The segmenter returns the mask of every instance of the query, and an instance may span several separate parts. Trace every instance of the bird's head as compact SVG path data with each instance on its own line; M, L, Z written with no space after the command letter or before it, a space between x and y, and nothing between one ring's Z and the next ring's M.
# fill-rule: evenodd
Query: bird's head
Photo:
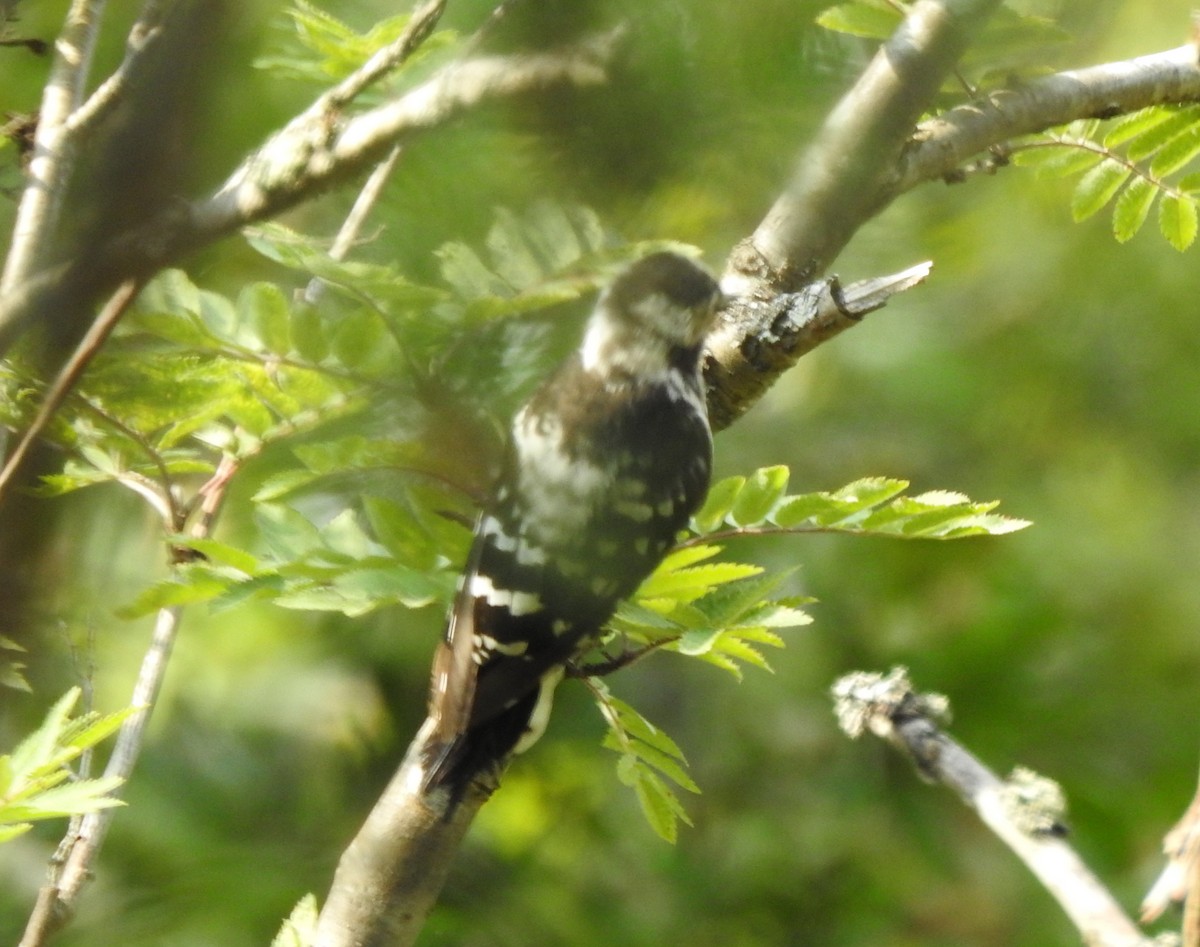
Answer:
M646 376L658 374L685 354L698 362L700 348L724 300L718 282L700 265L676 253L659 252L640 259L622 271L602 294L588 326L582 351L584 368L604 374L615 369Z

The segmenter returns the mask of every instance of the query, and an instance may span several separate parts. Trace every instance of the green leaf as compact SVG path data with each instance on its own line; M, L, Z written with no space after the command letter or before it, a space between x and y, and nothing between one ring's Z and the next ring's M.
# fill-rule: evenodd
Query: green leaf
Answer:
M1127 164L1111 158L1105 158L1102 162L1085 174L1075 188L1071 205L1073 217L1077 222L1084 220L1101 210L1117 192L1133 172Z
M18 803L0 804L0 823L19 823L72 816L124 805L122 801L109 795L122 785L123 780L116 777L77 780L48 788L37 793Z
M1025 149L1018 153L1016 163L1021 164L1034 163L1030 156L1044 150L1050 152L1049 156L1036 160L1038 176L1069 177L1093 167L1103 160L1104 156L1093 150L1072 142L1060 142L1056 147Z
M461 296L468 300L491 296L508 296L513 294L512 286L490 271L474 251L466 243L446 243L435 252L440 261L442 278Z
M1196 201L1189 196L1179 197L1172 195L1165 195L1159 203L1159 226L1163 235L1174 248L1182 252L1187 249L1196 239L1198 222Z
M789 477L789 470L785 465L757 469L745 482L734 502L730 515L731 521L736 525L745 527L759 524L764 521L774 508L786 489Z
M1149 157L1177 136L1185 132L1200 120L1200 109L1194 106L1175 111L1165 120L1155 124L1131 141L1126 151L1126 157L1133 162L1139 162Z
M1200 120L1167 143L1155 154L1150 166L1150 172L1154 177L1163 178L1179 170L1194 160L1200 153Z
M535 285L543 279L544 273L524 234L525 227L512 212L504 208L495 210L495 220L488 233L486 241L496 273L510 286L519 291Z
M677 798L661 779L648 769L638 768L633 786L643 812L649 824L662 839L670 844L676 844L678 833L678 822L683 820L688 826L693 824Z
M701 534L715 530L723 523L730 512L737 497L746 482L746 477L734 476L721 480L712 486L700 511L695 514L693 521L696 531Z
M309 892L298 902L271 943L271 947L311 947L315 943L319 913L316 897Z
M279 355L286 355L290 348L290 315L288 302L277 285L265 282L257 282L244 287L238 297L236 305L240 321L252 331L266 351Z
M836 5L821 12L816 19L817 25L832 31L869 39L883 40L889 37L899 25L902 19L902 13L889 4L877 2L852 2Z
M1105 135L1103 142L1106 147L1114 148L1173 118L1175 111L1159 106L1153 106L1116 119Z
M188 563L176 567L172 576L146 588L130 602L115 611L119 618L132 619L152 613L164 608L194 604L210 600L226 591L231 584L239 580L241 576L234 572L225 573L211 568L202 563Z
M1159 191L1153 182L1143 177L1135 177L1119 195L1114 208L1113 219L1113 236L1121 243L1127 242L1141 229L1147 218L1153 202Z
M763 567L743 563L723 562L666 571L658 570L643 582L636 594L639 599L669 598L676 601L691 602L703 596L715 586L760 574Z
M674 741L627 704L612 696L602 682L592 679L591 685L597 696L599 707L609 728L602 744L618 753L617 774L622 783L634 789L646 819L656 833L669 842L675 842L679 821L692 824L678 799L663 778L691 792L700 791L684 769L685 761L682 753Z

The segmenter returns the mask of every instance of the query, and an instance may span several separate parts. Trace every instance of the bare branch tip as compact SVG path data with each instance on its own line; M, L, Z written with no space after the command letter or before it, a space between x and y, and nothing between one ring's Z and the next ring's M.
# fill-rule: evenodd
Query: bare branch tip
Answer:
M938 694L919 694L914 689L906 667L897 666L885 675L877 672L852 672L836 681L831 691L835 705L835 712L841 729L853 739L868 730L882 737L891 737L896 723L903 719L922 717L938 722L946 721L950 712L947 698Z

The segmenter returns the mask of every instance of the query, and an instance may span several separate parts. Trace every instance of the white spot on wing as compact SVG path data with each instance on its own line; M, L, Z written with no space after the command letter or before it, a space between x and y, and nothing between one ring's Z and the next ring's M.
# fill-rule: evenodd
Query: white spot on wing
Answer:
M626 501L622 500L615 503L613 508L615 513L628 518L638 523L646 522L653 518L654 510L648 503Z
M515 591L511 593L511 602L509 606L511 614L515 617L535 613L541 610L543 605L539 596L535 593Z

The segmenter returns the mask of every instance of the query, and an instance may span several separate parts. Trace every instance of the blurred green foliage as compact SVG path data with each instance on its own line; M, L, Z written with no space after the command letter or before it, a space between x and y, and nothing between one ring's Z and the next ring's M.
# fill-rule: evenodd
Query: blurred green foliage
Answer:
M1064 784L1077 845L1131 908L1158 871L1160 838L1191 796L1196 768L1195 677L1200 667L1200 439L1194 266L1147 227L1119 246L1102 216L1072 223L1074 180L1045 180L1016 168L960 186L920 188L862 231L836 268L855 279L934 259L934 278L804 361L716 445L723 476L786 464L794 491L808 493L873 475L1005 501L1003 508L1036 524L1013 536L941 544L819 534L731 540L732 553L781 574L815 620L739 686L698 662L656 655L609 680L611 691L673 736L698 787L674 848L657 840L600 747L606 725L583 687L564 687L549 736L514 766L472 832L423 943L471 945L955 945L1038 946L1077 940L1046 894L949 794L927 787L884 747L838 734L826 690L840 673L908 664L918 685L950 695L958 736L999 771L1024 763ZM870 46L813 25L825 2L523 4L489 41L523 49L641 12L629 59L609 89L555 94L478 114L418 143L406 155L332 303L350 325L335 351L371 382L335 390L302 384L280 415L333 402L338 462L397 428L437 432L438 461L458 476L457 509L468 511L507 411L572 340L589 284L568 291L550 317L485 321L446 352L443 320L413 317L413 352L399 351L344 300L383 291L369 266L397 266L412 282L390 288L421 316L446 303L416 290L445 283L445 246L484 248L500 207L591 206L626 239L693 242L716 264L765 210L807 135L865 60ZM383 785L423 712L429 655L442 622L437 609L380 608L358 617L282 608L250 597L233 608L190 607L145 752L78 916L62 944L243 946L267 943L304 891L324 892L338 853ZM124 706L149 625L115 614L166 574L160 529L139 498L104 484L51 499L25 498L32 524L22 575L37 592L24 612L0 615L5 654L18 654L33 693L0 689L0 747L13 748L70 685L91 678L99 711ZM249 65L279 49L276 4L243 3L221 65L208 77L212 126L196 175L212 186L241 154L319 89ZM1072 40L1048 46L1037 67L1078 65L1168 48L1185 40L1188 5L1065 1L1018 4L1056 17ZM244 358L276 334L274 284L286 295L306 282L276 239L273 259L232 239L186 264L193 280L246 314L243 379L266 387L268 371ZM294 429L267 443L238 477L209 556L219 566L224 548L264 550L264 525L251 498L329 463L330 450ZM58 835L40 826L0 849L0 941L15 942ZM448 390L446 414L405 415L414 355L450 364L443 377L476 377L477 391ZM0 111L34 109L47 65L21 48L1 48ZM330 523L381 477L363 454L361 470L309 498L308 513ZM350 188L291 212L284 224L304 233L333 233L354 196ZM21 33L53 38L66 3L21 4ZM394 4L361 1L332 11L360 33L395 12ZM476 0L451 5L444 27L469 34L491 7ZM100 71L120 61L124 11L116 10L97 58ZM294 339L297 356L320 361L335 345L319 331ZM272 420L247 404L239 423L270 436ZM200 368L188 362L176 394L188 406ZM150 344L151 307L123 344ZM396 547L423 557L422 537L392 535ZM367 512L372 527L398 522L382 504ZM0 175L6 189L20 179L11 164Z

